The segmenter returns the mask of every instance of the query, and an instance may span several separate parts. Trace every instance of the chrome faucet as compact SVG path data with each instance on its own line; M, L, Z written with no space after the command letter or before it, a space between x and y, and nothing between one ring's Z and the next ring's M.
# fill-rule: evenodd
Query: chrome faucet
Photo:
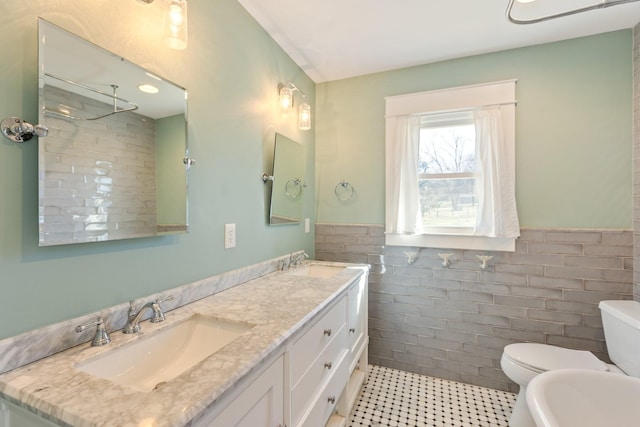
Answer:
M82 332L88 328L92 326L96 326L96 332L94 337L91 343L91 346L102 346L107 344L111 341L105 327L105 323L104 318L100 317L96 321L83 325L78 326L74 329L79 333Z
M128 320L126 324L123 328L123 333L128 334L136 333L140 331L140 327L139 323L147 309L150 308L153 313L150 321L153 323L158 323L164 321L165 319L164 313L160 305L162 302L173 299L172 295L168 296L167 298L157 299L155 301L144 304L137 312L134 306L134 301L130 301L130 305L128 313Z
M291 261L290 259L282 259L279 264L280 271L285 271L289 268Z
M299 266L302 261L306 259L309 259L309 255L305 252L303 250L303 252L294 257L291 258L290 265L293 265L294 268Z

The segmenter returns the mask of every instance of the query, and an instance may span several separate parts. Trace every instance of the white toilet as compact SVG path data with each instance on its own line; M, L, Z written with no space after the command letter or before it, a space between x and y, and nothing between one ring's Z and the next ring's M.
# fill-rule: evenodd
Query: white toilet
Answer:
M508 377L519 385L520 389L509 423L510 427L535 427L536 425L530 413L526 400L526 386L537 375L547 371L568 368L598 370L640 377L640 317L640 303L633 301L601 301L599 307L601 311L608 352L611 359L615 365L606 364L590 352L563 348L550 345L533 343L520 343L507 345L504 349L501 361L502 370Z

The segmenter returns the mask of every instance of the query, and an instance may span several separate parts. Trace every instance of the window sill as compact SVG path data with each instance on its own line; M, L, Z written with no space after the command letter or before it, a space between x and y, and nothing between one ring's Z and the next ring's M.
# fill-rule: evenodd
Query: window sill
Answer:
M385 234L385 243L389 246L406 246L432 248L453 249L481 250L492 251L515 252L515 238L493 238L481 236L431 234L411 235Z

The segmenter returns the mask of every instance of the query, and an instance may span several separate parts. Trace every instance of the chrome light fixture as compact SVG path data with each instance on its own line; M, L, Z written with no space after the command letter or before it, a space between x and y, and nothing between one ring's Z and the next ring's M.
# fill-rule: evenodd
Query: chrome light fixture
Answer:
M164 24L164 41L170 48L178 50L184 50L187 46L188 41L187 20L187 0L168 0L168 9L165 15Z
M306 94L290 81L286 83L279 83L278 87L279 95L279 108L282 114L287 114L294 108L294 92L299 92L302 97L302 102L298 108L298 125L300 130L307 130L311 129L311 106L306 100Z
M524 4L531 3L535 0L509 0L506 12L506 16L509 21L515 24L533 24L568 16L583 12L599 9L607 8L613 6L640 1L638 0L602 0L595 4L590 5L571 10L566 11L530 19L520 19L514 18L512 11L515 2ZM555 2L559 4L563 2Z
M33 125L17 117L6 117L0 124L0 130L5 137L14 142L21 143L30 140L33 136L46 137L48 133L48 128L42 125Z

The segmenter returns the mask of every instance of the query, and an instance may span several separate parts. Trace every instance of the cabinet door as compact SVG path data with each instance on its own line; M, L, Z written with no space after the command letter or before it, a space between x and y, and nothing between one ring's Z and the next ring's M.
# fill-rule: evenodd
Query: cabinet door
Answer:
M283 424L283 377L284 371L282 355L246 389L238 396L210 423L205 422L200 424L212 427L275 427Z
M348 292L348 332L351 357L350 362L350 370L353 370L362 346L365 345L368 333L368 309L367 305L368 299L368 285L367 276L365 273L357 282L352 285Z
M21 407L0 399L0 427L53 427L57 425Z

